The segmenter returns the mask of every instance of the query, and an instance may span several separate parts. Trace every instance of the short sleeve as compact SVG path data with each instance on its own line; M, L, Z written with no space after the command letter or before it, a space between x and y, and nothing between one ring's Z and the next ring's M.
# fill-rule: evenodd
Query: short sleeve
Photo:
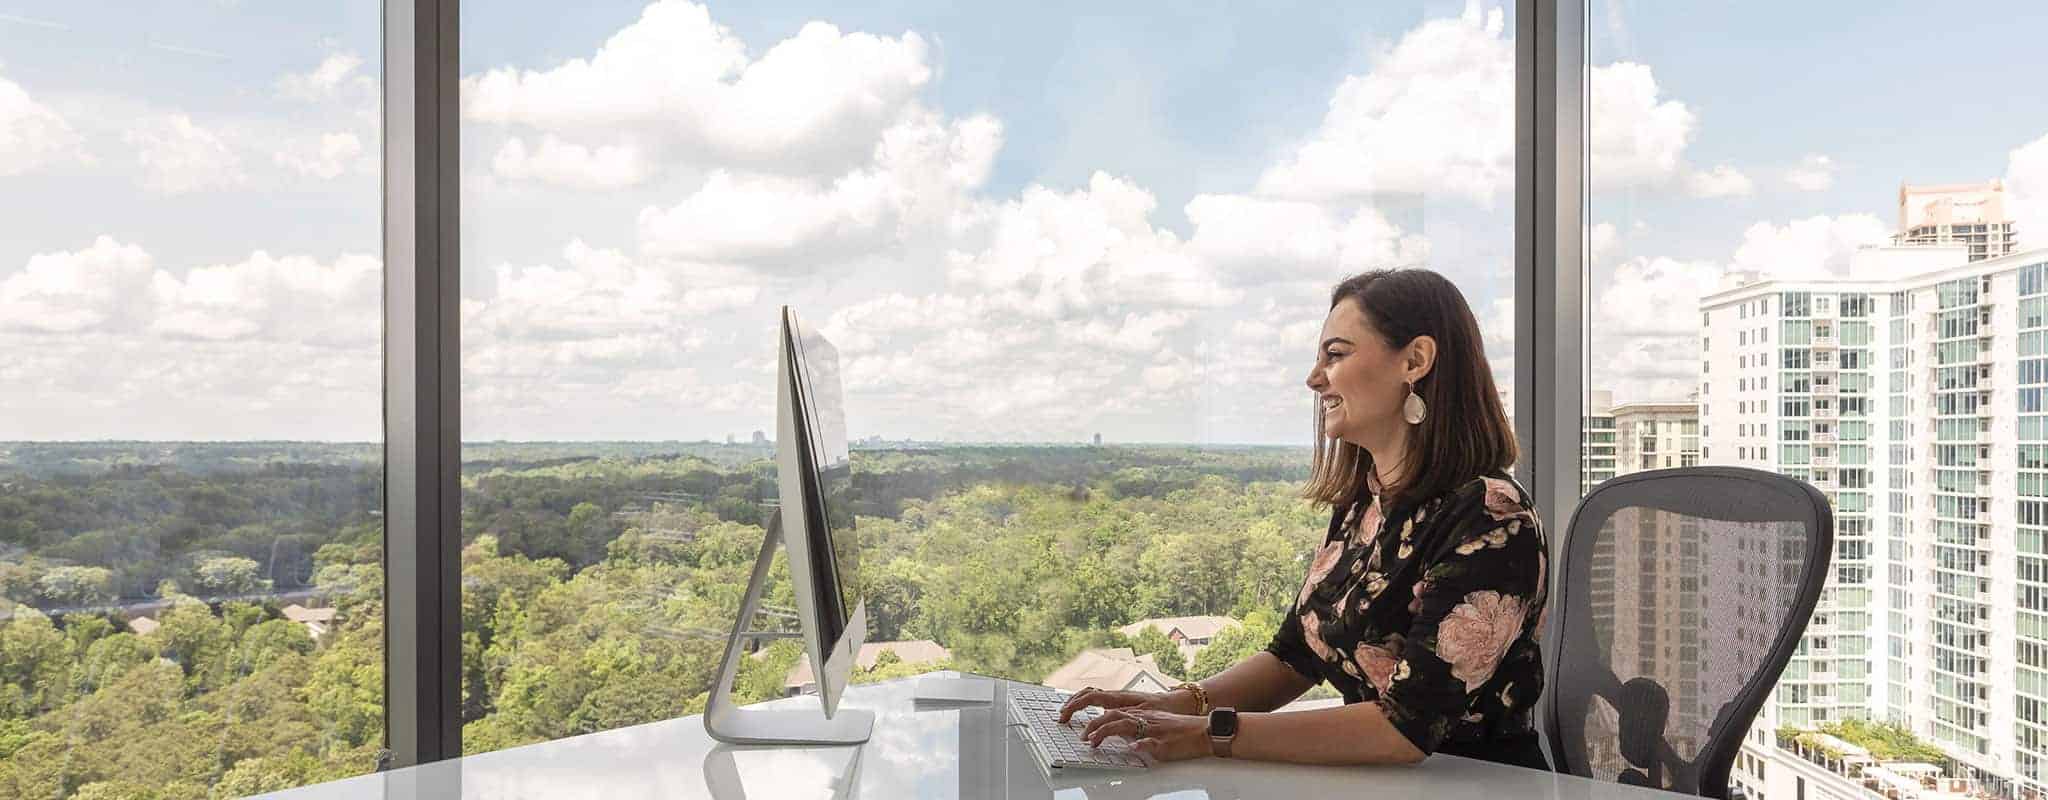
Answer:
M1425 567L1422 578L1415 584L1416 613L1386 690L1378 700L1387 719L1424 755L1433 752L1462 717L1494 711L1495 698L1481 696L1516 642L1539 616L1544 599L1545 545L1534 515L1510 483L1489 478L1485 499L1474 498L1437 557Z
M1265 651L1271 653L1299 673L1320 683L1323 679L1320 673L1318 660L1307 644L1298 611L1294 609L1289 612Z
M1322 580L1337 555L1343 551L1341 532L1361 508L1355 503L1334 509L1323 543L1319 546L1318 555L1304 579L1304 587L1294 606L1290 608L1275 635L1265 649L1301 674L1320 683L1324 678L1321 671L1322 663L1308 645L1301 620L1302 604L1308 597L1308 586Z

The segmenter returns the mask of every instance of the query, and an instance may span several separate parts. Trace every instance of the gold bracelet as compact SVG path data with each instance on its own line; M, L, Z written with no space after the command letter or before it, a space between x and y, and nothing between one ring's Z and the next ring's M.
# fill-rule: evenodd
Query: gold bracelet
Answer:
M1198 716L1207 716L1211 708L1206 690L1198 684L1191 682L1184 682L1174 687L1174 690L1187 689L1193 693L1198 701L1199 707Z

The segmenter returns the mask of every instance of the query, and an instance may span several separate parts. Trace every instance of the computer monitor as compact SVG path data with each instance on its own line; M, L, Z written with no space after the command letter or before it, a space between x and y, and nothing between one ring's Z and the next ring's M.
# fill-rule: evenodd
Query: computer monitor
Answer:
M837 707L865 636L867 620L859 576L859 554L853 519L851 470L836 349L785 306L781 312L777 388L777 452L779 504L771 519L705 709L704 724L711 737L730 744L857 744L871 738L873 712ZM816 680L822 709L798 708L777 700L765 708L739 708L731 696L748 645L756 640L801 637ZM754 630L751 626L765 591L778 542L785 548L800 631Z
M854 668L855 659L866 637L866 610L860 593L858 541L855 533L850 460L837 351L820 333L804 324L789 307L783 308L778 376L778 422L777 451L782 535L807 652L828 719L836 711L838 699Z

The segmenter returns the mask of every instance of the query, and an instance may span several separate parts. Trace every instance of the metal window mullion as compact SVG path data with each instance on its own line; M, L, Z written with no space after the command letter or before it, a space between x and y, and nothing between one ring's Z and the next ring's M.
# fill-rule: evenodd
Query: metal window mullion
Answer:
M459 194L457 148L457 0L384 0L382 10L383 64L382 99L384 326L385 718L389 766L402 767L460 756L460 597Z
M1537 510L1552 532L1551 545L1556 551L1580 495L1584 402L1583 232L1585 193L1585 8L1583 0L1527 0L1517 8L1516 252L1514 408L1523 456L1516 473L1534 497Z
M1552 565L1561 565L1565 537L1579 501L1585 411L1583 230L1586 196L1586 0L1522 0L1516 11L1516 230L1514 407L1522 456L1516 470L1551 533ZM1556 686L1557 653L1545 653L1546 686ZM1559 642L1561 615L1553 615L1544 641ZM1555 720L1538 725L1547 750ZM1554 604L1566 593L1554 584L1549 595ZM1555 712L1548 701L1541 706L1547 717Z

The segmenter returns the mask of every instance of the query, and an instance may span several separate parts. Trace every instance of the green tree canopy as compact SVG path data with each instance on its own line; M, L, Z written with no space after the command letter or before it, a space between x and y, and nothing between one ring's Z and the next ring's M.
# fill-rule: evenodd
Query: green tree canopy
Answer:
M202 593L211 596L239 596L252 594L270 589L271 581L263 578L260 565L253 559L235 556L207 558L194 566L193 579L195 588Z
M106 568L93 566L61 566L48 569L37 579L37 592L44 601L53 606L62 607L86 607L106 604L112 600L112 571Z

